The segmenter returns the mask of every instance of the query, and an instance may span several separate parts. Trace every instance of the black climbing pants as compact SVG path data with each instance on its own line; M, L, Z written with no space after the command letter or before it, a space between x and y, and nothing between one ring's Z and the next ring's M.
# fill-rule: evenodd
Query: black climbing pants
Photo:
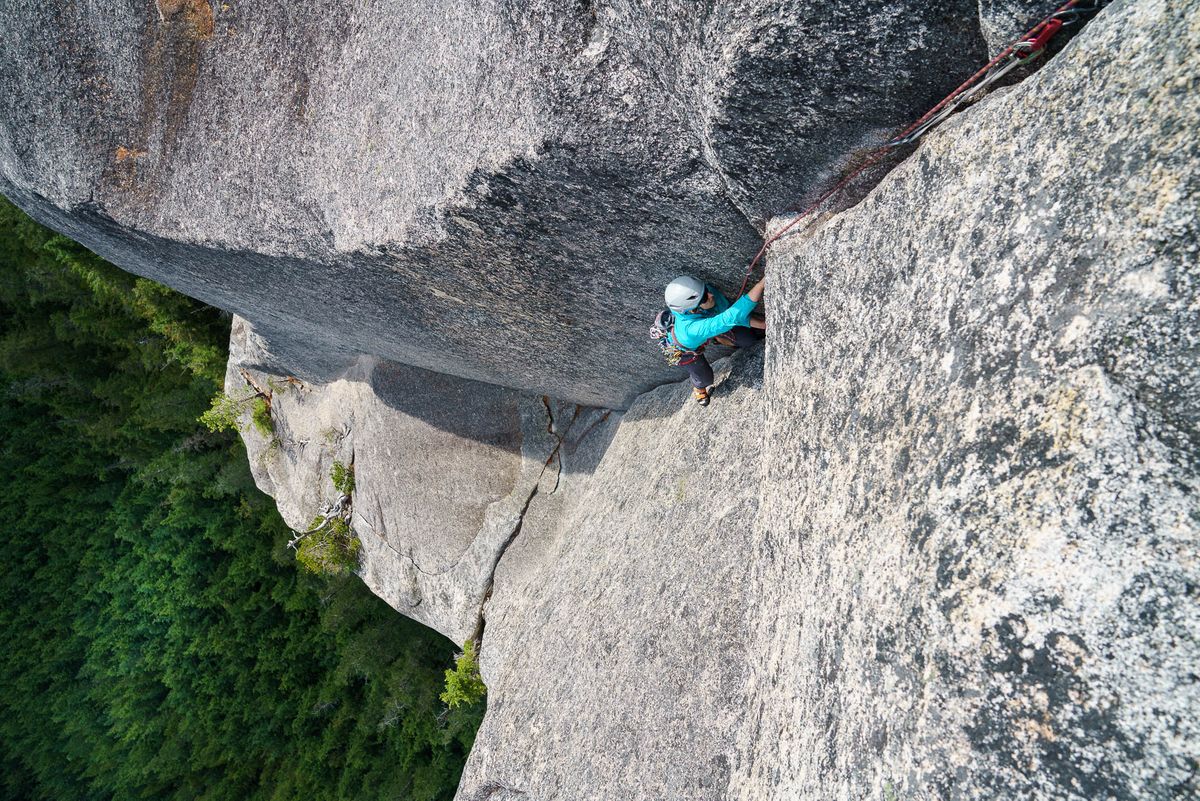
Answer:
M702 352L692 363L683 365L688 371L692 385L698 388L708 388L713 382L714 378L713 369L705 356ZM737 348L751 347L765 336L764 330L741 326L737 326L726 333L734 338ZM713 343L713 339L708 342Z

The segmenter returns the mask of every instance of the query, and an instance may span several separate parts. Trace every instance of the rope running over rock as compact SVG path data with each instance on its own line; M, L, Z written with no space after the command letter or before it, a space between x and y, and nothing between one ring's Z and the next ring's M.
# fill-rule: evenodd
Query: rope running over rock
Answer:
M981 92L1017 65L1027 62L1041 52L1049 41L1064 26L1064 19L1082 11L1097 10L1101 3L1093 0L1086 9L1075 9L1085 0L1070 0L1038 23L1019 39L1006 48L930 110L895 137L877 149L861 164L780 229L766 239L748 266L738 295L743 295L755 269L771 245L869 168L878 165L883 158L896 148L915 141L947 117L963 102Z

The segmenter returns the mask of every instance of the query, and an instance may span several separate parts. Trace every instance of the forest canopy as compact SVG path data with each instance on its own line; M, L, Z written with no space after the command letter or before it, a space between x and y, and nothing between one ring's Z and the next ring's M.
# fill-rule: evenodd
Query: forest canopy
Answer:
M229 323L227 316L148 280L125 274L77 244L34 223L0 199L0 466L7 488L0 496L0 639L0 791L6 799L451 799L482 713L482 705L448 709L437 699L455 650L451 642L392 611L350 573L327 580L297 570L285 526L270 500L254 487L240 440L230 433L212 433L196 422L223 379Z

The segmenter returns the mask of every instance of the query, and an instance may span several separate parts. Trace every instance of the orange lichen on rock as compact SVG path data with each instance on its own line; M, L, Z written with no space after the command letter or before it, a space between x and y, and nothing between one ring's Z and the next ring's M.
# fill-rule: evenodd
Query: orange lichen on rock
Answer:
M212 7L207 0L158 0L157 5L161 16L166 22L182 12L184 21L188 26L190 35L197 39L204 40L210 39L214 31L214 15Z
M135 160L147 155L147 151L128 148L124 146L118 146L115 152L115 157L118 162L124 162L128 160Z

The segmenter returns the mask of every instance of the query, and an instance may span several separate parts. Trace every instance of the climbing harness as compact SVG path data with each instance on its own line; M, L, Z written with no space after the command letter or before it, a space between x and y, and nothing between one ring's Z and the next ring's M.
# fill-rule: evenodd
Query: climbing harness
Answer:
M690 350L683 347L674 336L674 316L670 309L663 309L656 317L654 323L649 330L649 336L659 347L669 366L685 366L694 362L701 357L704 345L697 350Z
M1033 27L1016 42L1008 46L982 68L914 123L873 152L866 160L775 233L767 237L747 268L739 294L744 294L751 275L771 245L865 171L878 164L895 149L915 142L965 104L973 102L980 98L986 90L1018 66L1030 62L1042 53L1049 42L1062 28L1076 24L1086 15L1099 11L1108 0L1070 0Z

